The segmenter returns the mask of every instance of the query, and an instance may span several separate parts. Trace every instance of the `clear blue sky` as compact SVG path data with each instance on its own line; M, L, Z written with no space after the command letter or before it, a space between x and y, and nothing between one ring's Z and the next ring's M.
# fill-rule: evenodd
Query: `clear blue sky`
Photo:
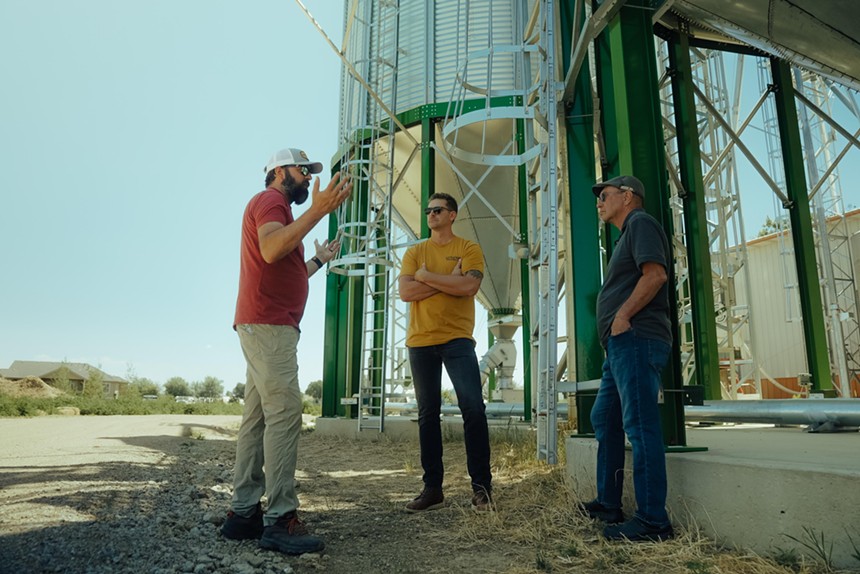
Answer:
M301 147L328 169L337 144L340 61L293 1L158 0L124 1L3 0L0 4L0 210L0 264L0 369L16 360L77 361L95 364L112 374L124 376L129 370L162 383L172 375L200 381L208 374L223 379L227 391L244 379L244 361L232 323L237 289L241 216L249 197L264 187L263 165L279 147ZM311 293L299 349L301 386L322 376L324 276L311 278ZM336 42L341 38L342 2L331 0L310 0L305 3ZM327 227L322 223L304 243L312 249L314 237L323 238Z

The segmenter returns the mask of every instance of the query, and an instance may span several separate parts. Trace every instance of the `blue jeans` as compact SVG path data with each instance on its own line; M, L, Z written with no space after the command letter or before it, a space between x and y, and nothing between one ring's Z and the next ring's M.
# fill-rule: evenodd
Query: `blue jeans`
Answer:
M637 337L632 329L609 338L600 387L591 414L591 420L598 443L597 464L597 500L607 508L621 508L625 458L624 434L631 441L633 456L633 478L637 508L636 516L648 524L659 527L669 525L669 519L665 507L667 488L664 446L658 404L660 372L668 360L670 345L661 341Z
M408 348L419 415L419 437L422 465L424 472L423 480L426 487L442 487L444 472L442 456L443 452L440 420L441 398L441 377L443 364L454 386L463 420L468 471L470 475L473 490L491 490L490 452L487 422L482 394L479 368L474 348L475 344L471 339L461 338L438 345Z

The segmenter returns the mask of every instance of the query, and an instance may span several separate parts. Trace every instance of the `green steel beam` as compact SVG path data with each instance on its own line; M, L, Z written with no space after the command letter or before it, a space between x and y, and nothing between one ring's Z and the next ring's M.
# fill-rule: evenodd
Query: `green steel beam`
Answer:
M600 107L603 112L600 116L599 150L601 154L599 161L601 172L601 177L596 179L607 180L620 174L618 131L615 114L604 112L615 108L615 93L612 69L612 62L609 35L605 30L595 41L595 57L596 73ZM607 265L616 241L620 235L618 230L611 225L598 223L598 227L602 225L603 249L604 256L603 267ZM599 9L600 4L593 1L593 10Z
M716 400L721 398L721 389L712 272L705 201L705 192L700 151L689 44L687 34L674 33L668 42L677 140L679 155L680 178L682 187L679 193L683 201L689 280L691 292L696 384L702 386L705 399Z
M353 324L349 310L351 306L351 283L347 277L330 272L326 278L326 305L324 343L324 359L322 405L322 417L351 416L349 409L340 403L340 398L353 395L348 381L355 381L358 373L350 356L341 350L351 348L350 340ZM331 214L328 219L329 237L335 237L337 233L338 223L335 215ZM341 169L341 156L332 166L332 175Z
M457 110L453 109L454 103L442 102L422 105L398 114L396 118L405 126L416 125L426 119L441 119L453 115L455 110L457 115L486 108L486 100L482 98L464 100L461 108L458 104ZM490 108L521 105L521 97L492 97L490 101Z
M531 368L531 336L530 295L529 282L530 278L529 259L523 259L520 263L521 284L522 320L521 334L522 338L523 398L524 402L523 419L527 421L532 421L532 391ZM528 212L528 190L526 166L522 165L517 168L518 192L519 202L518 204L520 243L528 244L529 239ZM516 142L518 153L523 153L525 149L525 126L523 120L516 120Z
M385 351L386 347L385 342L387 335L386 309L388 302L389 281L392 275L385 265L373 263L370 270L372 276L374 297L372 304L374 309L373 318L373 348L377 349L370 356L374 367L382 365L382 369L373 369L373 388L381 388L385 379L386 361ZM383 229L377 228L376 236L377 248L383 249L388 247L388 241ZM371 404L375 407L384 407L384 391L382 398L371 397ZM385 221L386 226L391 223ZM385 217L384 213L381 217Z
M429 198L435 191L435 153L431 145L434 141L435 136L434 131L435 123L429 115L421 119L421 139L421 208L428 206ZM420 238L430 238L430 233L426 217L421 217Z
M790 202L788 206L797 273L805 343L809 370L812 377L812 391L834 391L831 378L821 295L816 262L814 240L803 156L790 64L774 58L771 63L776 108L781 140L786 186L786 194Z
M567 153L569 193L569 232L571 239L571 248L567 255L571 262L573 274L568 280L568 304L574 306L573 334L575 341L574 375L568 379L582 381L601 378L604 355L598 336L596 320L596 301L601 285L601 260L599 226L594 196L590 189L596 178L594 142L592 92L589 68L583 65L577 78L572 101L564 103L564 122ZM569 68L573 25L575 20L574 3L560 3L560 12L563 71ZM591 432L590 417L591 400L583 401L577 398L578 433Z
M617 137L617 163L606 165L611 173L627 173L637 175L647 190L644 208L661 223L668 237L672 237L672 216L670 203L660 105L656 53L651 19L650 0L629 0L609 24L602 35L608 35L609 66L612 74L613 96L611 106L604 104L605 125L614 123L616 127L615 135L605 131L607 140ZM671 315L674 340L669 366L663 371L664 402L661 412L664 440L667 446L682 446L687 443L684 422L682 382L680 370L680 350L677 340L677 312ZM677 309L677 303L674 288L670 288L670 309ZM668 265L669 286L675 285L674 265ZM670 251L669 261L674 260Z
M347 327L345 335L346 343L341 349L345 350L346 374L344 397L353 397L359 393L361 380L363 376L361 370L364 347L364 323L363 318L365 310L365 277L350 277L346 283L345 296L348 302L342 307L346 312L346 319ZM369 181L359 179L353 188L352 196L350 200L353 204L352 216L356 222L364 219L368 213L371 190L371 185ZM349 406L342 409L342 415L352 419L358 417L357 406ZM369 149L361 146L362 154L359 159L365 161L369 159Z
M343 384L346 380L342 356L338 351L341 346L346 313L340 313L340 308L343 301L342 292L345 283L342 276L331 273L326 278L326 294L323 373L322 412L322 417L333 417L338 416L339 398L344 392ZM333 213L328 220L329 237L334 237L337 232L337 219Z
M690 47L729 53L747 55L757 57L761 57L761 51L751 46L734 43L711 40L691 36L687 38ZM654 29L655 35L669 42L672 37L677 32L673 29L667 28L659 24L655 24Z

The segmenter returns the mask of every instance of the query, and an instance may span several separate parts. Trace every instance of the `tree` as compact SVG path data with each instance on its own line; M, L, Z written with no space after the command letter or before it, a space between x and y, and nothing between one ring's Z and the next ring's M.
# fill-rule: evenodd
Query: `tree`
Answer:
M191 396L191 389L187 381L186 381L181 377L171 377L164 385L164 389L165 393L174 397L179 396Z
M306 389L305 394L313 398L315 402L321 401L322 396L323 384L322 380L316 380L309 383Z
M230 395L230 402L233 403L239 402L240 400L244 400L245 392L245 383L237 383Z
M135 394L139 396L150 395L159 395L159 385L148 378L135 376L130 379L128 390L129 394Z
M92 369L88 371L88 376L83 384L83 390L82 395L90 397L100 397L104 396L104 389L103 374L100 370Z
M62 391L68 393L72 393L74 389L72 387L69 375L70 375L70 371L64 359L54 379L53 386Z
M224 394L223 382L215 377L211 376L204 377L203 383L195 383L195 393L197 397L206 398L221 398Z
M790 221L785 217L781 217L776 220L772 219L769 215L766 219L758 233L757 237L761 237L781 231L785 231L790 229Z

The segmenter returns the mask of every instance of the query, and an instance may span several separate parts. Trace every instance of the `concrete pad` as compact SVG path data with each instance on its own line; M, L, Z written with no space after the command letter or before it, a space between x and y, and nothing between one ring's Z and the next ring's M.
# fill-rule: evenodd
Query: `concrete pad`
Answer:
M812 544L809 534L824 538L825 546L832 545L833 565L843 568L859 568L860 564L851 554L860 549L860 525L857 518L860 511L860 433L810 434L798 428L780 428L746 425L687 429L688 446L709 448L707 452L673 453L667 454L668 494L667 506L674 522L690 526L698 526L704 534L725 545L753 550L761 555L772 555L790 547L814 559L809 549L788 537ZM566 438L567 470L575 490L584 501L595 497L596 440L574 437ZM635 508L632 479L632 454L628 450L625 474L624 508L628 516ZM852 547L849 535L858 549Z
M323 434L354 440L417 440L418 434L417 418L401 417L387 417L384 423L385 433L380 433L374 430L359 431L357 419L317 417L315 425L316 432Z

